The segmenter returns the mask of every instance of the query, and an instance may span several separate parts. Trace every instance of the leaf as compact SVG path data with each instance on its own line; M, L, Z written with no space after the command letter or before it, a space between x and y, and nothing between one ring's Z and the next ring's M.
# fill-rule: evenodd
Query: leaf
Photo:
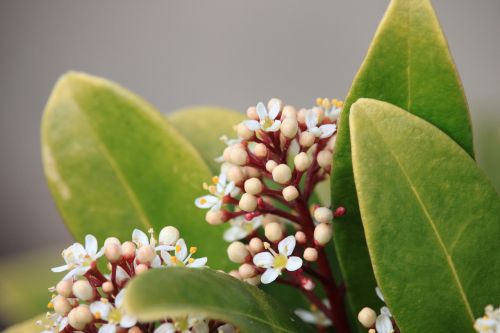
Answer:
M200 184L211 176L211 172L195 149L167 123L162 115L146 102L119 86L103 79L80 73L68 73L59 80L47 104L42 125L42 146L45 171L51 191L66 224L77 240L81 241L86 233L93 233L101 241L110 236L116 236L123 240L130 239L133 228L139 228L145 231L152 227L158 232L164 225L173 225L179 228L182 235L188 243L198 246L202 254L208 256L210 266L224 269L228 264L227 256L223 247L213 245L221 239L223 230L209 225L204 221L204 212L194 207L194 199L204 193Z
M35 323L39 320L43 320L45 318L45 314L41 314L29 319L22 322L6 328L6 329L1 332L4 333L40 333L43 329L44 328L40 326Z
M472 134L467 105L460 81L433 8L428 0L393 0L390 5L379 27L365 59L354 80L342 112L335 152L332 179L332 207L344 206L347 212L343 217L334 220L334 240L337 253L347 288L347 297L354 315L365 306L375 307L381 305L372 292L375 284L360 217L352 171L351 150L349 134L349 108L358 98L365 97L386 101L403 108L435 125L451 137L471 155L473 155Z
M203 315L207 318L231 323L245 333L258 332L312 332L302 321L256 287L238 280L227 274L208 269L194 269L175 267L165 269L159 270L152 270L132 280L128 286L124 303L126 310L139 319L145 321L161 319L167 317L185 316L189 314Z
M498 279L500 275L500 244L498 240L500 233L500 197L469 155L444 133L431 124L391 104L369 99L361 99L352 105L350 119L354 176L359 200L362 219L375 274L388 304L402 332L473 332L474 318L481 316L485 305L497 303L500 290Z
M181 109L167 116L169 121L198 151L214 174L218 174L220 170L220 163L215 162L215 158L221 155L226 145L220 139L221 136L225 135L230 139L237 137L233 127L245 119L244 115L236 111L219 107L201 106Z

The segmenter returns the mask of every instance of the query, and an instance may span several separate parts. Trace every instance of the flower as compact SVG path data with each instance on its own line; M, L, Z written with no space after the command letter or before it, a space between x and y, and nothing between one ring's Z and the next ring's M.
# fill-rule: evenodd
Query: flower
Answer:
M161 256L167 266L176 266L196 268L205 266L207 262L207 257L200 258L196 259L191 258L194 253L196 253L197 249L196 247L190 247L188 255L188 250L185 242L181 237L176 243L175 248L175 256L170 255L167 251L161 251Z
M262 225L262 216L258 216L254 218L250 221L247 221L242 215L228 222L232 225L225 231L223 235L223 239L228 242L231 242L243 239L251 233Z
M40 326L44 326L44 330L40 333L57 333L64 330L64 329L68 324L68 318L57 313L55 313L47 312L45 316L45 323L41 320L37 320L36 324Z
M500 333L500 308L494 309L493 305L489 305L485 307L485 315L481 318L476 319L474 326L477 332L484 333Z
M315 109L310 109L306 111L306 123L308 132L312 133L313 135L322 139L330 137L336 130L336 124L325 124L318 127L318 115Z
M117 295L115 299L115 305L113 306L108 300L104 298L99 301L93 302L90 306L90 310L96 319L101 320L107 321L107 324L102 325L99 330L99 333L114 333L117 331L117 327L125 328L129 328L134 326L137 322L136 318L130 315L126 314L122 307L123 302L123 298L125 294L125 287Z
M280 111L280 105L278 101L273 101L270 106L270 110L268 111L262 102L258 103L256 107L256 111L259 117L259 121L255 120L246 120L242 123L249 129L253 131L262 130L268 132L275 132L279 130L281 125L281 121L276 119Z
M193 332L200 333L209 333L209 328L207 320L204 317L192 315L187 315L189 316L175 318L175 319L172 323L168 322L161 325L155 329L154 333L176 333L174 332L189 333Z
M213 211L220 210L223 203L223 200L226 195L230 195L235 188L234 182L227 183L227 178L226 174L222 173L218 176L213 176L212 181L213 185L207 186L205 183L204 186L211 194L200 197L195 200L195 204L198 208L202 208L204 209L209 208Z
M331 326L332 324L331 320L321 311L314 305L311 305L311 312L303 309L298 309L294 311L297 316L302 320L307 323L314 324L319 326L326 327ZM330 308L330 305L327 299L324 299L323 302L327 308Z
M288 236L279 242L278 247L279 253L276 253L267 243L268 252L262 252L255 255L253 259L254 264L259 267L266 268L266 270L261 277L261 281L264 285L273 282L281 273L283 269L290 271L295 271L302 266L302 258L295 256L289 256L293 253L296 243L294 236Z
M164 250L169 251L174 249L174 247L173 246L165 245L164 244L156 246L157 242L157 241L154 237L154 231L151 227L148 231L150 233L150 237L148 240L148 236L142 231L138 229L134 229L132 235L132 241L137 245L137 249L141 248L143 246L151 246L155 248L155 251Z
M392 315L390 311L387 306L383 306L380 310L380 315L378 315L375 324L375 326L377 333L393 333L394 331L393 325L391 319ZM379 287L376 287L375 289L377 296L383 301L381 302L385 302L384 297Z
M69 272L64 276L63 280L71 279L76 276L81 276L91 269L92 263L93 263L104 254L104 247L97 251L98 247L97 239L92 235L85 235L85 247L79 243L75 243L62 252L62 256L66 264L64 265L52 268L52 272L61 272L69 270Z
M336 99L331 100L331 108L326 107L325 116L332 121L337 121L343 106L343 102Z

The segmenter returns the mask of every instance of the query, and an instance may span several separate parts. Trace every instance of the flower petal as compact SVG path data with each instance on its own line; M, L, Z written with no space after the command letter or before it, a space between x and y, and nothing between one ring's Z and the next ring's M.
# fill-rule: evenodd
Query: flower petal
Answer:
M234 225L236 226L232 226L224 232L223 237L223 239L227 242L232 242L245 238L248 234L248 233L244 228Z
M218 198L212 195L206 195L201 197L200 197L195 200L195 205L199 208L203 208L203 209L212 207L219 201Z
M171 323L165 323L159 326L155 329L154 333L175 333L175 326Z
M301 267L303 263L303 262L301 258L296 256L292 256L287 259L286 269L289 271L295 271Z
M281 121L279 120L275 120L271 126L264 131L271 132L275 132L279 130L281 125Z
M294 311L297 316L303 321L307 323L313 324L317 324L317 319L315 315L312 312L301 309L298 309Z
M207 257L204 257L196 259L191 263L186 266L193 268L197 268L205 266L207 262Z
M117 265L116 275L116 279L119 284L121 284L125 281L131 278L130 277L128 274L121 266Z
M279 242L278 247L279 253L287 256L287 257L291 255L296 245L296 241L294 236L290 235Z
M99 333L115 333L116 331L116 325L114 324L106 324L102 325L98 332Z
M255 255L253 259L253 262L256 266L266 268L272 267L273 262L274 258L272 254L266 251L265 252L261 252Z
M255 131L260 129L261 127L260 123L256 120L246 120L242 123L250 130Z
M85 249L88 255L90 255L92 258L97 253L98 245L97 240L94 235L89 234L85 236Z
M324 124L326 125L321 125L319 128L321 132L320 139L321 137L321 139L330 137L336 130L336 125L334 124Z
M376 328L377 333L392 333L393 331L393 326L391 321L389 317L385 315L379 315L376 320L375 326Z
M176 248L174 246L170 245L160 245L155 247L155 251L172 251Z
M138 229L134 229L132 235L132 240L137 246L139 248L145 245L149 245L149 240L147 234L142 231Z
M115 300L115 304L116 308L120 308L123 302L123 299L125 295L126 288L124 288L116 295Z
M256 107L256 111L261 121L266 119L267 116L268 118L268 113L265 106L262 102L259 102Z
M280 111L280 103L276 100L272 100L271 103L270 107L269 105L269 110L268 115L271 120L277 119L276 118Z
M318 120L318 116L315 110L313 109L310 109L306 110L306 119L305 119L308 130L317 126Z
M60 266L51 268L51 271L57 273L65 271L69 269L69 266L67 265L64 265Z
M264 284L268 284L276 280L279 275L280 275L281 271L273 268L269 268L262 274L261 278L261 282Z
M89 308L91 312L95 317L97 314L100 319L107 320L110 313L112 309L112 305L110 303L106 303L99 301L91 303L89 307Z
M160 253L161 257L166 265L169 266L171 266L172 265L171 256L167 251L161 251Z
M187 247L185 242L181 237L176 243L175 250L175 254L176 258L180 261L184 261L186 258L188 254L188 252Z
M382 302L385 302L384 297L379 287L377 286L375 289L375 291L377 295Z
M154 268L158 268L162 266L161 263L161 261L160 256L156 255L151 264L151 267Z
M134 317L127 314L124 314L121 319L120 322L120 326L124 328L129 328L133 326L137 323L137 319Z

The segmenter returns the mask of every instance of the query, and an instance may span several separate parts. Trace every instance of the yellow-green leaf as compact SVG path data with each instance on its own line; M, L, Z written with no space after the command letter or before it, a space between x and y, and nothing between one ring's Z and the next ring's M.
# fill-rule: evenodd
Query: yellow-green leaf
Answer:
M39 333L45 329L41 326L40 326L35 323L39 320L43 320L45 318L45 314L41 314L43 315L38 315L32 318L16 324L12 326L8 327L4 330L3 329L2 333Z

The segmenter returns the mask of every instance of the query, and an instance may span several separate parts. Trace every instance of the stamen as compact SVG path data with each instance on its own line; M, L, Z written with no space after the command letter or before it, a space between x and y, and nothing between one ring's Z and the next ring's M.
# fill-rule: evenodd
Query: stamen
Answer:
M213 176L212 179L211 178L213 184L218 184L219 182L219 177L217 176Z
M197 251L197 247L190 247L189 253L190 252L192 254L196 253Z
M181 246L180 245L176 245L175 248L175 252L180 252L181 250Z

